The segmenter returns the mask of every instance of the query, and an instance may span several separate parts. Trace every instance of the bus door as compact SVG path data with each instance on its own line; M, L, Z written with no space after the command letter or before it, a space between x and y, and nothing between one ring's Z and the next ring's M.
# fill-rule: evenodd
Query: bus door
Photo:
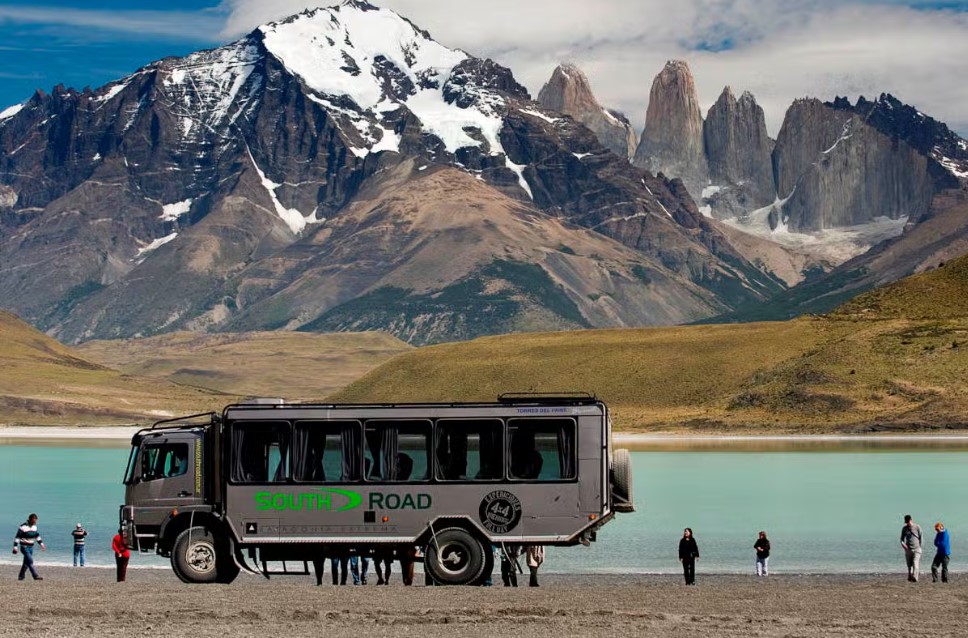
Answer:
M141 442L128 490L127 503L150 504L151 508L166 512L172 509L203 504L205 499L203 475L204 430L181 430L147 435Z

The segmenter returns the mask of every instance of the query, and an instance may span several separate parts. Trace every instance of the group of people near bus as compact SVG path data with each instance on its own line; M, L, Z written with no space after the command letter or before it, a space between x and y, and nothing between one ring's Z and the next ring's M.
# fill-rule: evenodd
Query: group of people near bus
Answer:
M38 530L38 517L37 513L30 513L25 522L18 527L14 538L13 555L22 554L22 563L17 580L24 581L28 570L34 580L43 580L36 568L33 555L35 547L40 547L41 551L46 551L47 548ZM127 568L130 557L130 550L126 533L122 528L113 538L111 544L116 562L116 578L119 583L125 581ZM79 521L71 532L73 548L73 567L84 567L86 563L86 544L88 532Z
M374 565L378 585L389 585L394 560L399 561L402 582L406 587L414 583L414 566L421 548L414 546L400 545L374 549L368 552L332 549L312 560L317 586L322 584L326 561L330 561L332 585L346 585L350 574L354 585L367 585L370 562ZM529 572L529 586L538 587L538 572L545 559L545 549L542 545L503 544L490 546L496 561L500 560L501 582L508 587L518 587L518 573L524 573L519 561L523 557ZM38 530L38 515L32 512L17 529L14 540L13 554L21 554L23 559L18 578L24 580L28 571L35 580L43 580L36 569L33 556L35 547L47 549ZM920 563L924 545L922 530L911 515L905 515L900 537L910 582L919 582ZM931 565L932 581L948 583L952 538L941 521L935 523L935 555ZM698 542L691 528L685 528L678 546L678 557L681 564L686 585L696 585L696 563L700 558ZM129 542L125 531L121 528L110 543L116 562L116 577L118 582L125 582L130 553ZM771 544L766 532L761 530L753 544L756 576L768 577ZM73 566L85 567L88 531L78 522L71 532L73 547ZM431 577L426 573L425 584L433 584ZM491 584L489 574L485 584Z
M394 561L399 561L402 585L411 586L414 582L414 566L422 552L421 548L409 545L398 545L362 551L334 548L321 552L312 561L317 586L321 586L324 580L326 563L330 564L332 585L347 585L350 577L353 585L367 585L371 561L377 576L376 585L389 585ZM540 545L503 544L490 546L496 562L500 561L501 576L504 586L518 587L518 573L524 573L519 560L523 559L529 571L529 586L538 587L538 571L545 559L545 548ZM433 578L425 571L425 585L433 585ZM484 585L492 585L491 575L487 574Z
M918 582L920 575L920 563L923 550L923 538L921 528L909 514L904 516L904 524L901 529L900 543L904 552L909 582ZM951 543L950 534L941 521L934 524L935 534L934 542L935 556L931 564L932 582L948 583L949 575L948 569L951 553ZM691 528L686 527L678 546L678 556L681 563L686 586L696 585L696 563L700 557L698 543ZM761 578L769 575L768 569L771 546L766 531L760 531L753 545L755 556L755 574Z

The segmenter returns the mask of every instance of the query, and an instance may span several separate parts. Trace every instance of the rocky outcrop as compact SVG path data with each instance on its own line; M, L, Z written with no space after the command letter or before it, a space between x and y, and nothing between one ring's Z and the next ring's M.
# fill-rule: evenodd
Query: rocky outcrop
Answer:
M928 210L935 191L929 171L929 159L903 141L884 134L851 110L833 108L816 100L798 100L788 111L776 143L773 157L778 194L783 203L779 212L781 221L794 231L805 232L864 224L879 218L919 220Z
M595 133L602 145L620 157L629 159L634 155L637 144L637 139L633 128L628 120L623 114L606 109L596 100L587 77L578 67L570 64L562 64L555 69L551 77L539 93L537 100L544 108L568 115L585 125Z
M634 158L634 164L651 172L663 174L668 177L681 179L694 198L699 199L703 189L708 183L709 170L704 148L703 123L694 80L687 64L683 61L674 60L668 62L654 80L651 89L644 130Z
M751 92L744 92L738 101L728 85L708 112L703 129L705 148L709 166L710 181L719 188L712 208L717 217L740 216L745 212L762 207L775 200L775 190L771 155L773 143L767 133L764 114Z

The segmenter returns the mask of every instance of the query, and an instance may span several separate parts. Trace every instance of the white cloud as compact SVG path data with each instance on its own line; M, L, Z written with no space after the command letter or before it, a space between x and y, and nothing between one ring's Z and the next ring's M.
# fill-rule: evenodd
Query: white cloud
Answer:
M74 28L85 27L123 33L159 36L173 39L208 40L220 31L224 20L224 14L218 11L200 11L124 10L118 11L18 5L2 5L0 9L0 23L23 23L64 26Z
M566 59L584 67L601 102L626 112L638 128L642 126L651 80L668 58L685 58L694 70L702 104L710 106L725 84L752 91L766 110L769 128L774 135L791 100L808 95L830 100L837 94L873 96L888 91L963 132L968 132L968 25L968 14L947 10L931 10L932 2L842 2L833 0L530 0L384 0L377 2L408 17L446 45L493 58L509 67L535 95L558 62ZM264 22L329 2L292 0L223 0L220 8L227 16L222 36L235 37Z

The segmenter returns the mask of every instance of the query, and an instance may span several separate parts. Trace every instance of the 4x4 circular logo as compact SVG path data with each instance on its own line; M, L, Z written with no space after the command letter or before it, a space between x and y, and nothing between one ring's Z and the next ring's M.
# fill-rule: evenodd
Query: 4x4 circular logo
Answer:
M494 533L499 534L506 533L515 528L520 521L522 514L521 502L514 494L503 490L498 490L485 495L480 505L479 512L480 519L485 528Z

